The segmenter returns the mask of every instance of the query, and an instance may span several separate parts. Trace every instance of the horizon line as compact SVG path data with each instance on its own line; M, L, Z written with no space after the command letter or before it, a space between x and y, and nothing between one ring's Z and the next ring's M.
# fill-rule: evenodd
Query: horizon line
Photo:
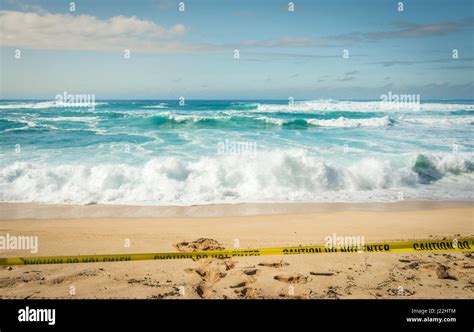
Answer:
M202 99L186 98L185 101L288 101L288 99L274 99L270 98L254 99L236 99L214 98ZM379 99L357 98L352 99L344 98L294 98L294 101L302 101L323 100L346 101L379 101ZM178 102L181 100L179 98L173 99L154 99L132 98L111 98L107 99L95 99L95 101L167 101ZM55 101L54 99L34 98L0 98L0 102L5 101ZM461 100L474 101L474 98L443 98L439 99L433 98L428 98L423 101L446 101Z

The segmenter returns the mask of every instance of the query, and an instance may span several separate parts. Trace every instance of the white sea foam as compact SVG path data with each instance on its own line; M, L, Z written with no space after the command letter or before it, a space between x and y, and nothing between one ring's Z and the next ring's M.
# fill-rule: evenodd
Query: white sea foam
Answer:
M258 117L254 119L256 119L262 121L266 123L277 125L281 125L280 126L291 121L292 120L276 118L268 117Z
M98 117L53 117L49 118L37 118L37 120L55 122L91 122L100 120L100 118Z
M69 103L66 103L58 101L47 101L47 102L25 103L23 102L7 104L0 104L0 109L43 109L57 107L67 107ZM91 103L91 106L98 106L108 104L104 102L94 102L96 103Z
M129 117L141 117L145 118L152 117L162 117L178 122L185 122L189 121L196 122L212 119L220 119L226 117L213 115L208 116L192 114L179 114L175 112L171 111L130 111L128 112L123 112Z
M237 156L204 157L195 161L188 161L174 157L153 159L142 165L108 164L90 166L74 164L58 166L24 162L16 162L0 169L0 197L7 201L18 201L60 203L68 202L77 203L146 204L156 205L171 204L194 204L226 202L291 201L321 201L328 200L359 201L364 197L371 201L388 200L401 188L408 194L412 188L419 196L422 192L420 185L430 188L426 181L440 181L451 177L470 176L473 170L472 155L451 154L441 155L412 155L400 166L400 156L394 157L391 162L388 158L368 158L346 165L317 158L302 149L261 153L255 158L244 158ZM452 194L438 190L430 195L448 199ZM473 197L472 185L474 178L470 177L471 190L460 194L466 197Z
M167 118L173 120L177 122L183 122L190 121L197 122L208 119L213 119L216 117L206 117L195 115L187 115L173 114L169 114L168 113Z
M469 125L474 125L474 117L454 117L432 118L420 118L422 117L415 118L411 117L409 118L405 117L401 117L396 121L412 124L416 124L436 126L446 126Z
M16 120L10 119L6 119L7 121L20 123L25 125L21 127L11 128L6 129L2 132L20 131L27 130L31 128L37 127L39 125L34 122L25 118L25 117L20 118L22 119L14 119Z
M302 113L325 112L337 111L350 112L367 112L414 111L457 111L459 110L474 111L474 105L470 104L452 104L430 103L422 103L416 106L409 104L402 104L384 103L380 101L348 101L326 100L313 100L311 101L305 101L295 102L292 104L258 104L256 111L261 112L295 112Z
M57 103L54 101L50 102L27 103L16 103L0 105L0 109L27 109L25 108L34 109L40 109L45 108L56 107Z
M388 116L382 117L359 119L353 119L341 117L334 119L287 119L268 117L263 116L261 117L256 117L255 119L268 123L281 126L287 124L294 122L298 120L303 121L311 125L323 127L336 127L340 128L363 127L376 127L387 126L392 123Z
M382 117L359 119L353 119L342 117L335 119L322 119L324 120L316 119L307 119L306 121L310 124L323 127L339 127L343 128L360 127L374 127L387 126L391 124L391 119L387 116Z
M178 114L174 112L162 112L153 114L155 116L162 116L174 121L179 122L188 122L186 121L198 122L208 120L212 120L230 118L225 116L209 115L210 116L191 114Z
M157 105L153 105L143 106L143 108L154 109L163 109L168 108L166 103L161 103Z
M25 126L5 129L3 132L19 131L28 130L32 128L45 128L51 130L77 131L84 130L81 128L77 128L61 129L55 126L50 125L42 123L40 121L55 122L69 122L67 121L75 122L95 123L100 119L97 117L63 117L41 118L29 118L23 117L20 119L6 119L7 121L20 123L25 124Z

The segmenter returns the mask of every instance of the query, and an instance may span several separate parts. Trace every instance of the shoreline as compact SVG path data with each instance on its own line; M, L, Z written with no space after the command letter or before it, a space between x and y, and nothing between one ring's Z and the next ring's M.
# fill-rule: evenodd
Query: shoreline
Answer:
M31 219L46 220L92 218L148 218L171 217L195 217L199 218L220 217L255 216L268 216L293 214L326 213L337 211L413 211L423 209L468 208L474 207L474 201L436 201L406 200L405 201L389 202L353 203L250 203L218 204L179 206L175 205L165 206L120 205L98 204L85 205L71 204L18 203L0 202L0 220L20 220Z

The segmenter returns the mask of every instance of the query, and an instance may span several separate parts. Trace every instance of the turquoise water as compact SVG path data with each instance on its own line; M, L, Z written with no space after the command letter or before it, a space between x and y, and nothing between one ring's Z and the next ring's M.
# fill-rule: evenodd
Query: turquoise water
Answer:
M176 101L101 101L85 107L74 107L47 101L4 101L0 102L0 198L5 201L60 203L76 203L143 204L150 205L255 202L336 202L395 201L399 199L453 200L474 198L473 147L474 102L470 101L427 101L417 105L392 105L374 101L341 101L327 100L297 101L290 105L287 101L187 101L183 107Z

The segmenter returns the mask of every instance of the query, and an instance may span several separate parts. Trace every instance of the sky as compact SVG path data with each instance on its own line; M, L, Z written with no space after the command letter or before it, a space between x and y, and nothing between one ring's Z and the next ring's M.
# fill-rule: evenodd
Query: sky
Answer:
M379 100L381 94L420 94L421 100L446 99L474 99L474 0L419 0L415 1L369 0L326 0L312 1L294 0L294 11L289 11L289 1L271 0L82 0L74 1L75 10L71 11L71 1L57 0L37 1L15 0L0 0L1 49L0 99L52 99L65 91L72 94L94 94L97 99L176 99L182 96L188 99L294 99L364 99ZM235 50L239 50L239 59L234 59ZM179 10L180 2L184 3L184 11ZM21 58L16 58L17 50L21 50ZM127 49L131 57L126 58Z

